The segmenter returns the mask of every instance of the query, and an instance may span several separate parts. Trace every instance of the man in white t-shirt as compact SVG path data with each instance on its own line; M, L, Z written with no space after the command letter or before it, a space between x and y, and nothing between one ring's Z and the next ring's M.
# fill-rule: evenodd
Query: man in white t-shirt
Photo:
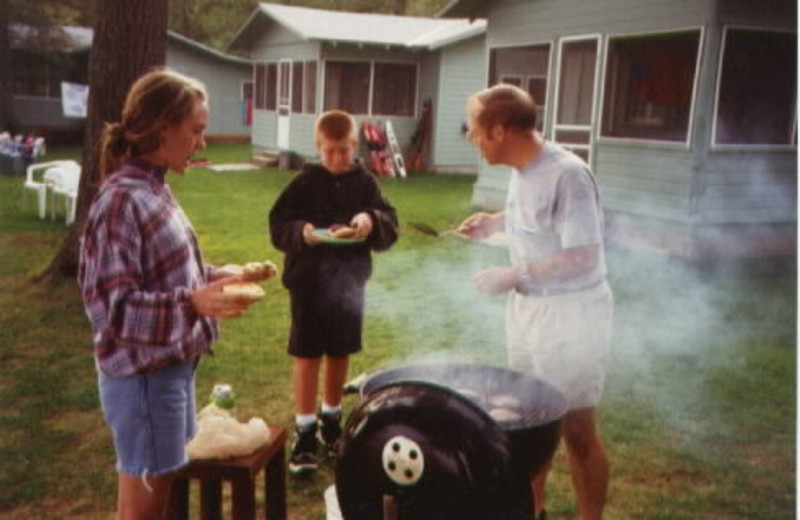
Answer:
M563 437L568 451L572 480L577 496L580 520L602 519L608 484L609 466L598 430L595 409L602 395L612 325L613 297L605 279L606 273L603 243L603 221L598 189L592 172L580 158L551 142L546 142L535 129L536 105L528 93L512 85L498 85L474 94L467 104L470 138L489 164L502 164L512 167L505 211L497 213L475 213L461 224L459 231L479 240L499 231L504 231L509 241L510 266L493 267L475 274L474 281L478 289L490 294L508 293L507 311L508 359L510 366L553 384L567 399L570 408L563 421ZM532 480L536 520L544 520L544 486L550 465Z

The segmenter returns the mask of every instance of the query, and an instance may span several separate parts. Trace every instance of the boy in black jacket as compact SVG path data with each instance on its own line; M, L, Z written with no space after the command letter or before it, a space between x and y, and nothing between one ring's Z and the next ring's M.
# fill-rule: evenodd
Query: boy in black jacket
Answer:
M345 112L335 110L323 113L316 122L315 137L322 164L308 164L289 184L276 201L268 217L272 243L286 254L282 281L289 290L292 317L288 352L294 358L293 373L297 436L289 462L289 472L296 475L315 471L316 467L317 435L329 452L334 452L340 434L342 388L347 378L349 355L361 351L365 286L372 270L371 251L382 251L391 247L398 238L398 223L395 209L382 195L375 177L353 160L358 138L357 126L353 118ZM319 366L325 358L323 396L318 425L315 413ZM348 239L335 239L329 231L338 227L347 228Z

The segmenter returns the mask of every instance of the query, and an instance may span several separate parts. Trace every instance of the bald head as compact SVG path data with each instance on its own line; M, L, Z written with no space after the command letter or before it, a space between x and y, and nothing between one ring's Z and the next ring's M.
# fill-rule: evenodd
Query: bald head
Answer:
M499 84L476 93L468 100L467 109L469 117L485 129L490 129L498 125L509 130L516 130L522 132L530 132L534 130L536 125L536 105L530 94L516 86L505 84Z

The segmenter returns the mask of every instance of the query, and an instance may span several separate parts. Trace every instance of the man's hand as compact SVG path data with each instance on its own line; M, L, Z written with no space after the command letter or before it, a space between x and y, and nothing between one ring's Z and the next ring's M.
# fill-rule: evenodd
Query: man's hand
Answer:
M189 299L195 310L199 315L210 316L220 318L233 318L242 315L253 301L246 296L233 294L227 294L222 292L223 287L228 284L244 281L241 276L234 276L219 279L203 287L196 289L190 293Z
M504 212L492 214L483 212L479 212L472 215L463 221L458 228L458 232L477 240L484 239L496 232L501 231L504 224Z
M373 229L372 219L367 212L362 212L355 215L350 222L350 226L356 230L355 235L356 238L367 238Z
M516 286L517 280L517 272L511 267L492 267L479 272L474 275L473 280L475 288L482 292L494 295L504 293L510 291Z

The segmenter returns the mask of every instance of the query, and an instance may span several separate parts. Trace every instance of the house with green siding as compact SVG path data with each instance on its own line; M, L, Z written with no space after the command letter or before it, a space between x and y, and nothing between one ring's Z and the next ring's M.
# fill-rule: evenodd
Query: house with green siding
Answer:
M487 18L487 85L506 81L528 90L540 106L539 130L549 139L573 151L591 165L601 187L609 241L630 248L655 249L686 257L795 255L797 246L797 9L796 0L591 0L452 0L439 15L443 17ZM477 207L496 209L503 207L509 170L481 165L472 200Z
M253 90L252 75L253 65L249 60L221 52L194 40L185 37L173 31L168 31L168 40L166 58L166 64L174 70L200 79L205 85L209 95L209 107L211 115L206 133L214 141L249 141L252 117L252 94Z
M255 94L252 137L253 153L290 151L307 158L315 158L314 123L321 111L337 108L353 113L360 125L364 120L382 124L391 122L401 149L407 154L413 136L418 130L426 102L432 107L432 117L422 164L427 171L476 172L478 164L477 153L463 138L464 106L469 95L485 84L485 22L481 20L457 20L346 12L261 3L239 30L227 50L245 53L255 64L254 74Z
M92 28L67 26L33 30L26 26L12 26L12 61L11 82L13 93L14 132L34 132L45 136L50 143L82 143L84 119L63 116L61 82L67 82L85 85L89 83L89 57L93 40ZM248 60L223 53L172 31L167 32L166 65L180 72L201 79L208 89L211 116L207 133L209 140L216 141L249 141L248 107L251 103L253 66Z

